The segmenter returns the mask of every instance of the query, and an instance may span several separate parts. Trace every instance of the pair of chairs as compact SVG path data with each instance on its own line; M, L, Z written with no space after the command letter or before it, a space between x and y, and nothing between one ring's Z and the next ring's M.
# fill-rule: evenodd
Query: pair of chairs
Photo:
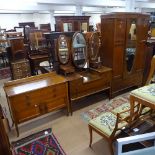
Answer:
M113 143L118 137L120 132L124 129L132 126L141 116L150 111L150 108L146 106L149 104L142 104L143 102L147 103L151 103L155 102L155 92L153 95L152 91L152 87L155 88L155 86L153 83L154 86L150 85L148 85L151 81L154 74L155 68L155 57L154 55L151 62L151 66L148 78L146 82L146 86L139 88L131 92L130 99L130 103L126 103L109 112L102 113L102 114L95 118L89 121L88 128L89 126L90 138L90 142L89 146L91 147L92 141L92 131L94 131L103 137L108 141L111 154L113 155L114 153ZM144 95L144 93L147 93L147 95ZM149 96L148 98L148 94L149 92ZM138 95L138 100L137 98Z

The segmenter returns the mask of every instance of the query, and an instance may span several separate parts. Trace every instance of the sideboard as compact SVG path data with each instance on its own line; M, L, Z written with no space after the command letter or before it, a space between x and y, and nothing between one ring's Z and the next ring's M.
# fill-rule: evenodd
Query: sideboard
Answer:
M15 127L17 132L17 136L19 136L18 124L37 117L52 111L65 107L67 108L67 114L69 113L69 109L68 88L68 84L66 80L62 76L58 75L54 72L51 73L43 74L35 76L25 78L8 82L4 84L4 88L8 102L13 122L15 123Z

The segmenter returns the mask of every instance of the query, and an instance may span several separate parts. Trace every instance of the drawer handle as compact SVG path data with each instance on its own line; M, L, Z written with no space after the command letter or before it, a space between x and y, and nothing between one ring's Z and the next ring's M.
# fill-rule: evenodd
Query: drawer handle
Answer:
M36 104L33 106L38 107L38 105Z

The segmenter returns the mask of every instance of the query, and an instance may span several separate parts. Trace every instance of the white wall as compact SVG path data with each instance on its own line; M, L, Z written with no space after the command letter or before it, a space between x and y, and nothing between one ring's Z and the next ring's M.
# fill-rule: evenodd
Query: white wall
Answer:
M38 27L39 27L39 23L40 24L50 23L50 15L48 14L41 14L36 13L32 14L0 14L0 22L1 20L0 24L1 28L6 28L7 30L15 28L13 27L15 26L19 26L18 23L21 22L35 22L35 26Z
M101 23L101 17L100 19L101 14L88 14L88 13L84 15L89 16L91 16L89 20L89 25L93 25L96 30L96 23Z
M35 26L38 27L39 27L39 24L42 24L51 23L51 27L53 31L54 30L54 26L55 22L54 19L50 19L52 18L49 12L49 15L48 13L44 14L38 13L32 13L30 14L0 14L0 27L2 28L6 28L7 30L15 28L13 27L15 26L19 26L18 23L21 22L35 22ZM84 14L92 17L90 17L90 21L89 23L90 25L94 25L95 28L97 22L98 24L100 21L100 14Z

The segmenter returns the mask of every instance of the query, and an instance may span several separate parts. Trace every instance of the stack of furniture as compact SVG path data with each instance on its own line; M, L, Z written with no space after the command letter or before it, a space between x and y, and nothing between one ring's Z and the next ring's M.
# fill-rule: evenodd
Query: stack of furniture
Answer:
M12 79L18 79L26 77L31 76L31 72L29 60L27 59L28 47L26 46L24 46L24 42L23 38L19 37L17 38L13 38L9 39L10 47L7 48L7 51L10 65L12 74Z
M50 58L50 43L48 47L48 45L46 39L43 35L43 32L39 30L34 30L36 31L30 32L29 37L30 44L29 42L30 48L28 56L30 61L30 62L32 70L32 73L33 75L38 74L38 70L40 69L39 64L44 61L51 61L49 60Z

